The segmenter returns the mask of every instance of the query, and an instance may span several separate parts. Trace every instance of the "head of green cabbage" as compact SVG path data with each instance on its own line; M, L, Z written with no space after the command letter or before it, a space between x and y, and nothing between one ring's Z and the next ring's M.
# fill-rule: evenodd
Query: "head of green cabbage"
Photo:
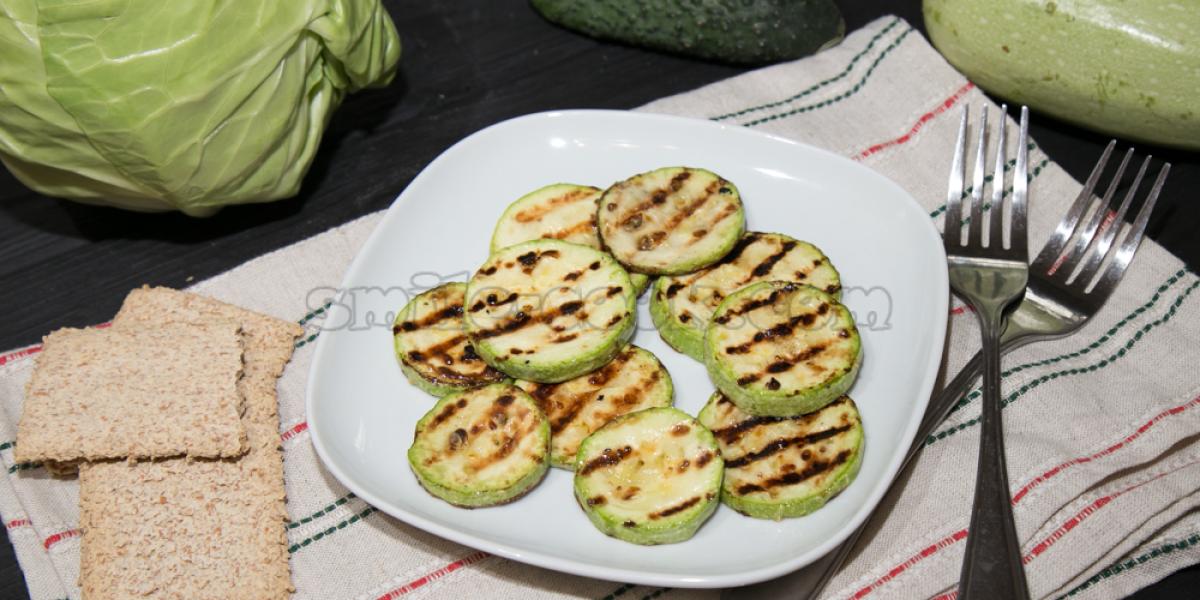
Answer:
M401 44L390 17L377 0L0 0L0 159L18 179L41 194L141 211L180 211L193 216L211 215L224 205L271 201L296 194L329 119L345 94L370 86L387 85L395 74Z

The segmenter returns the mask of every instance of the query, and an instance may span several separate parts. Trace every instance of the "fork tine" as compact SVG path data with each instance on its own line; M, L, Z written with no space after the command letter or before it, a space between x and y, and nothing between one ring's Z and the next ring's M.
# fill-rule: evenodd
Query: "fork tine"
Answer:
M1109 142L1085 183L1083 188L1057 227L1055 232L1043 247L1031 266L1036 272L1049 273L1051 268L1061 255L1067 243L1073 234L1081 218L1092 200L1095 187L1107 163L1116 144L1115 138Z
M1152 157L1148 155L1143 162L1131 186L1125 195L1115 215L1110 220L1106 217L1105 222L1100 233L1084 252L1087 259L1071 284L1085 289L1094 278L1110 249L1117 234L1122 228L1125 216L1148 168Z
M1028 153L1029 148L1028 139L1028 133L1029 115L1027 106L1022 106L1021 110L1017 156L1014 170L1013 191L1010 213L1010 241L1009 248L1023 261L1027 262L1028 250L1027 233Z
M1111 180L1099 205L1084 224L1074 244L1054 269L1052 276L1066 283L1084 255L1084 251L1092 241L1100 224L1104 221L1111 209L1110 205L1113 196L1123 177L1134 151L1131 146L1125 154L1116 173Z
M1108 267L1089 293L1093 298L1093 302L1103 303L1116 287L1137 250L1144 235L1149 219L1170 169L1171 163L1164 163L1149 194L1132 225L1121 244L1109 253L1115 253L1111 262Z
M1007 106L1002 104L1000 112L997 135L995 164L992 181L992 196L989 214L989 231L987 243L989 247L1003 247L1003 235L1004 167L1006 159L1006 122Z
M971 196L970 219L967 235L967 246L983 247L982 228L982 220L983 190L985 182L985 176L986 148L985 144L987 131L987 106L985 105L981 110L976 157L973 176Z
M964 104L951 170L947 195L943 234L944 244L947 248L951 248L951 240L954 247L961 246L961 201L964 184L964 159L968 113L968 106Z

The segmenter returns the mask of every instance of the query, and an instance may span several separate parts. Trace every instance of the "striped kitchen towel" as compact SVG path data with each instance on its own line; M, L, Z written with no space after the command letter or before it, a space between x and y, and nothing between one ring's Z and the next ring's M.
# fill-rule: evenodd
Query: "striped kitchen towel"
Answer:
M1068 338L1022 348L1005 358L1003 382L1013 503L1034 597L1118 598L1200 559L1200 377L1193 372L1200 359L1200 302L1192 297L1200 279L1152 241L1145 243L1113 299L1083 330ZM301 323L308 330L280 383L281 429L291 519L287 529L297 598L355 598L716 598L716 592L636 586L559 574L493 556L437 538L384 515L343 488L320 465L306 433L303 389L324 310L307 292L337 286L347 265L380 217L373 214L262 257L193 287L195 291ZM920 200L936 223L941 218L946 168L956 133L958 105L990 102L942 59L908 23L885 17L850 35L840 45L808 59L770 67L648 105L640 110L696 117L754 128L839 152L889 176ZM829 598L952 598L964 546L975 468L979 410L977 389L971 392L937 433L920 442L927 446L911 474L883 501L855 555L826 591ZM12 447L24 389L39 348L29 347L0 355L0 458L6 471L0 486L0 511L34 599L78 598L79 535L76 481L53 478L36 464L13 463ZM1081 187L1034 145L1031 155L1031 238L1038 248ZM977 321L956 302L952 310L946 368L953 374L978 347Z

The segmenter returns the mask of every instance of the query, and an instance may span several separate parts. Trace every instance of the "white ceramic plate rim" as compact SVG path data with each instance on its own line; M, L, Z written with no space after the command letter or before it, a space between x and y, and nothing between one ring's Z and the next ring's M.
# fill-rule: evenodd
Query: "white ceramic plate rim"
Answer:
M306 414L313 444L324 466L344 485L361 499L382 511L409 524L446 539L513 560L572 574L635 584L695 588L731 587L751 584L779 577L812 563L838 546L870 516L895 478L929 401L941 362L942 346L936 344L936 354L927 362L914 407L914 413L905 426L901 437L903 441L887 464L883 477L871 483L871 490L848 523L813 549L770 565L732 575L701 576L635 571L587 563L484 539L412 513L380 497L344 472L333 459L323 440L322 427L315 409L315 390L329 336L321 336L317 341L306 389ZM410 189L417 189L440 162L453 161L456 155L486 133L501 129L522 127L532 121L619 118L649 126L656 122L672 122L689 126L720 129L731 135L764 138L824 155L828 160L854 164L865 177L875 178L908 202L904 210L915 211L923 217L924 234L940 260L935 276L938 289L929 291L930 314L947 315L949 299L949 288L941 236L921 206L900 186L877 172L828 151L788 139L741 127L676 116L606 110L566 110L530 114L510 119L485 128L457 142L428 164L395 200L353 260L343 279L341 289L347 289L387 228L387 224L401 213L398 209ZM947 323L945 318L933 318L933 340L944 340ZM340 306L335 301L327 318L333 319Z

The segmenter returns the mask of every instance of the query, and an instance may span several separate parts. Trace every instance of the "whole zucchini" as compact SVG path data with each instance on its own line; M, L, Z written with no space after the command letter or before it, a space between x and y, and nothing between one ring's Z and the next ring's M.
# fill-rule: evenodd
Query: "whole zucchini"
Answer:
M532 0L533 7L549 21L594 37L681 54L733 63L756 64L795 59L812 54L840 42L844 33L844 21L833 0L600 0Z
M1200 149L1200 9L1195 2L1164 2L1157 0L923 0L924 16L930 39L947 60L987 91L1077 124L1123 137L1191 149Z

